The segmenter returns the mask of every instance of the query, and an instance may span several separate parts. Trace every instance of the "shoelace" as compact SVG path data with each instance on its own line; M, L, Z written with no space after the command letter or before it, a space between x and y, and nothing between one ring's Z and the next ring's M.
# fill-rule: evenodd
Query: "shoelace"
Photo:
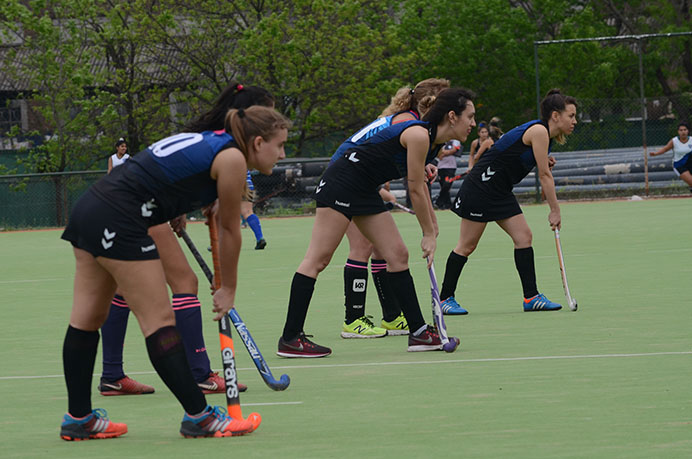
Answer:
M305 346L306 345L310 347L316 347L316 344L312 342L307 338L315 336L313 335L306 335L304 332L299 335L298 340L303 342Z
M372 328L374 327L374 323L369 319L373 318L373 316L369 315L361 317L361 321L363 322L367 325Z
M109 419L106 410L102 408L97 408L92 411L92 412L96 419L99 420L104 420L108 421Z

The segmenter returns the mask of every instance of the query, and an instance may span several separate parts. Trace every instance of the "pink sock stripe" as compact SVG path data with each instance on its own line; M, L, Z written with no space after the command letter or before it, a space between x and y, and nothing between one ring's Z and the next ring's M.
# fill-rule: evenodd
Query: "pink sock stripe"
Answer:
M201 307L199 299L195 296L191 295L191 296L180 297L176 297L172 298L172 306L174 310L179 310L193 308L197 308Z
M127 308L129 307L127 303L123 298L116 295L112 300L110 304L119 307Z
M347 262L346 262L345 266L347 267L359 269L363 269L367 270L367 265L358 265Z
M202 306L198 303L196 304L189 304L181 306L177 306L173 305L172 309L175 311L194 308L199 308Z
M372 263L371 261L371 272L376 273L378 273L382 271L386 271L387 265L387 263Z

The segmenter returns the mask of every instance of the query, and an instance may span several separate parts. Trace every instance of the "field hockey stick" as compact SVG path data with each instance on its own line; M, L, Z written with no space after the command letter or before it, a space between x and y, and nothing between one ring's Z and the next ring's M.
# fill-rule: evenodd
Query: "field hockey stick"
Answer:
M219 336L223 367L223 373L226 389L225 393L228 413L234 419L243 419L239 397L239 392L237 382L237 374L235 362L235 355L229 316L225 313L218 322ZM220 264L218 258L215 254L217 253L218 239L214 214L210 213L207 221L212 249L214 271L213 280L213 286L215 291L221 287L221 277Z
M460 174L458 174L452 177L446 177L445 180L447 183L451 183L455 181L463 178L467 175L469 171L468 170Z
M286 389L290 383L290 379L287 374L283 374L278 381L275 379L270 369L245 324L240 317L236 309L232 308L228 314L242 340L262 378L267 386L276 391L281 391ZM206 262L201 255L187 233L183 230L181 234L188 247L210 283L214 284L213 275Z
M568 283L563 254L560 237L559 230L556 228L554 231L558 258L562 281L564 290L568 304L569 308L573 311L577 311L578 305L576 300L571 295Z
M392 204L396 207L410 214L415 215L415 211L395 201L392 201Z
M430 263L429 272L431 287L433 319L443 344L443 350L446 352L454 352L460 343L460 340L456 337L449 338L447 334L446 326L442 312L438 286L433 263L428 257L428 262Z

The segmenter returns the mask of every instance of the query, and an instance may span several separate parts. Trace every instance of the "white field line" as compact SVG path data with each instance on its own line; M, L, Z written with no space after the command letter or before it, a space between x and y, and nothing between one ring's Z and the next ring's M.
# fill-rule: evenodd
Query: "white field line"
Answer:
M298 405L304 403L301 401L294 401L290 402L274 402L242 403L243 408L244 407L251 406L264 406L285 405Z
M673 351L669 352L638 353L620 354L598 354L550 356L507 357L493 358L465 359L456 359L421 361L378 362L331 364L300 365L286 366L273 366L272 368L276 370L306 369L337 368L392 365L419 365L440 364L463 363L478 363L503 362L553 360L583 359L621 358L644 357L669 356L692 355L692 351ZM0 376L0 381L7 380L23 380L57 378L62 378L63 374L56 374L54 375L16 376ZM127 371L131 375L143 375L156 374L152 371L138 372ZM257 370L253 367L237 368L240 371L246 371ZM101 374L95 374L96 378Z

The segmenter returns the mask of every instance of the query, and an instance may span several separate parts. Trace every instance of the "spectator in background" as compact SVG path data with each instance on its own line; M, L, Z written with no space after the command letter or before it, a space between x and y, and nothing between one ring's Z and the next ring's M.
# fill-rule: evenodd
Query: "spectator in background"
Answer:
M483 142L489 138L489 132L487 122L481 121L478 125L478 138L472 141L470 147L468 170L470 170L473 166L477 160L476 154Z
M673 161L673 168L677 175L690 187L692 193L692 139L689 137L690 129L688 122L680 122L678 125L678 136L673 138L662 148L649 154L652 156L660 155L672 149L674 154Z
M435 203L438 209L451 209L451 201L450 190L453 182L450 179L455 175L457 166L456 157L461 154L461 143L455 139L446 143L437 156L438 164L438 179L440 186L440 191Z
M500 127L501 119L498 117L493 117L490 122L488 128L488 136L481 142L479 142L478 147L472 159L469 160L469 165L468 169L470 170L475 163L479 160L482 155L492 147L495 143L504 133Z
M109 157L108 164L108 173L110 173L113 168L118 166L124 163L130 156L127 152L127 144L124 138L119 138L115 144L116 152Z

